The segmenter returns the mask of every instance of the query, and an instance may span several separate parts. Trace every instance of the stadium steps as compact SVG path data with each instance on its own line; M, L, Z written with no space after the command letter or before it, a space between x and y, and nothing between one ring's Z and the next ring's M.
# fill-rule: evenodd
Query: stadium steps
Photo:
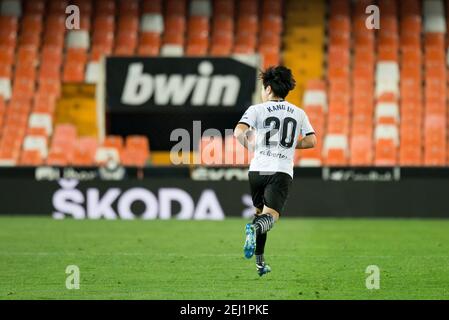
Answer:
M323 74L325 31L325 20L326 4L324 0L311 1L303 0L291 0L286 2L285 27L285 32L283 38L284 49L283 54L283 64L291 69L296 80L296 88L289 95L289 101L300 106L306 83L309 79L321 78Z

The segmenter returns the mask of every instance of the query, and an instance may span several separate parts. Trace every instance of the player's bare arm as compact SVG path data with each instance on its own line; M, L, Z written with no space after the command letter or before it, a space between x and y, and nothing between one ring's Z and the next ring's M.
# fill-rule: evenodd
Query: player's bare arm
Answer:
M253 148L252 144L250 143L249 138L250 127L247 125L243 123L238 123L240 124L237 124L234 130L234 136L239 142L242 145L246 148L250 150L254 149Z
M316 135L314 134L311 134L307 135L303 138L297 141L296 149L308 149L313 148L316 146L317 142Z

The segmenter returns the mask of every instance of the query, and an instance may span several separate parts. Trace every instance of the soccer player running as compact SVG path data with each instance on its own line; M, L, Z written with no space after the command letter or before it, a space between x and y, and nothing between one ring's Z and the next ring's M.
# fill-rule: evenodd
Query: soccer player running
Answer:
M245 229L246 237L244 247L244 256L249 259L255 254L257 271L260 276L270 272L271 268L264 261L264 250L268 232L279 218L284 208L292 181L295 149L302 149L313 148L316 144L316 136L307 116L303 110L284 100L287 95L296 85L290 69L282 66L269 68L260 74L263 85L261 94L263 103L253 105L248 108L235 128L234 135L243 146L255 152L249 168L249 181L253 204L256 212L253 222L246 225ZM250 138L250 134L254 132L254 140Z

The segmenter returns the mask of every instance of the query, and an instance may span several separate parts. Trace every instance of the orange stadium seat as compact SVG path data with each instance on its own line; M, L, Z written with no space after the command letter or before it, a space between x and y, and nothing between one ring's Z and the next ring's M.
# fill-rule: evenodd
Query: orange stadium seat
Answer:
M212 29L214 32L233 33L234 29L234 21L232 17L230 16L222 15L218 15L220 16L215 16L212 22Z
M282 1L272 0L263 0L262 3L262 13L265 17L265 15L269 15L282 16L283 8L283 3Z
M220 137L209 136L211 137L206 136L201 138L200 143L200 153L199 155L201 164L206 165L222 165L224 161L224 152L223 139Z
M63 68L63 72L62 77L63 82L83 82L85 78L85 65L81 62L74 62L70 63L66 63Z
M209 21L208 17L202 16L191 16L187 22L188 37L191 38L207 38L209 35Z
M93 11L92 0L73 0L71 2L79 7L81 17L82 16L89 16L91 15ZM93 0L94 1L96 0Z
M121 136L109 135L110 136L106 136L104 141L102 145L105 147L114 148L118 150L120 152L123 150L124 146L124 141L122 137Z
M224 16L229 17L235 16L234 15L234 9L235 11L234 1L222 0L214 0L213 3L213 11L214 17Z
M256 48L257 40L256 36L248 33L240 33L242 34L237 34L234 45L234 53L239 54L250 54L254 53Z
M376 166L393 166L397 164L397 148L393 140L387 139L379 139L375 145L375 153L374 162Z
M164 23L164 28L165 32L175 32L175 31L181 34L182 35L184 35L186 28L186 20L184 16L178 15L169 15L165 18Z
M137 0L119 0L118 3L118 12L123 15L132 15L137 16L139 13L139 1Z
M0 18L0 29L1 31L12 32L17 32L18 30L18 18L13 16L1 15Z
M42 15L40 14L26 14L23 18L21 22L21 32L24 33L32 32L33 33L39 34L42 32L43 28Z
M13 47L13 48L16 46L17 42L17 34L15 31L5 30L0 30L0 46Z
M20 155L19 164L19 165L26 166L39 166L43 164L44 162L42 157L40 151L36 150L23 150Z
M254 34L254 35L258 33L258 23L259 23L258 19L256 15L243 15L245 16L240 16L237 21L236 29L238 33L244 32L245 33ZM275 32L275 30L267 29L268 30Z
M28 45L22 45L24 46L19 46L17 54L17 62L20 66L20 64L29 65L37 65L38 61L38 49L36 46Z
M95 162L95 155L97 148L98 144L96 138L88 137L82 137L84 138L79 138L76 142L74 147L73 156L71 160L71 164L77 166L94 166Z
M162 13L162 1L160 0L143 0L143 3L141 4L142 8L142 13Z
M185 16L186 14L186 3L184 0L178 1L180 0L167 0L165 3L165 11L166 15L176 15Z
M19 39L19 45L27 45L39 47L41 43L41 39L40 35L36 33L31 32L29 33L22 33Z
M273 49L269 51L273 51L280 52L279 48L281 47L281 38L279 35L269 32L264 33L260 34L258 44L260 49L261 48L265 48L270 47Z
M67 166L69 163L69 156L65 150L61 148L51 148L50 151L46 160L46 164L52 166Z
M94 24L93 22L94 28L94 34L98 32L103 33L107 32L111 32L113 33L115 29L115 18L113 14L108 14L101 12L101 15L97 15L94 19ZM99 1L99 3L103 2L105 1Z
M6 65L12 65L14 61L14 47L10 46L0 46L0 63Z
M12 74L12 64L5 64L1 62L0 63L0 77L5 78L11 78Z
M121 164L125 166L144 167L147 161L147 159L146 155L138 150L130 149L126 149L121 153L120 158Z
M47 5L47 9L49 13L56 14L64 14L65 16L65 11L68 5L69 5L69 1L67 0L61 0L59 1L48 1Z
M126 139L126 144L125 148L121 151L121 161L123 165L130 166L134 166L143 167L146 163L148 159L149 155L149 143L147 137L134 135L135 136L128 136Z
M115 15L116 8L116 4L114 0L103 0L99 1L94 1L94 5L96 14L97 16L100 14L104 15L113 16Z
M244 16L251 15L257 15L258 13L258 1L254 0L240 0L242 1L238 1L238 13L241 15L246 15Z
M351 152L349 164L353 166L368 166L372 165L373 161L372 146L372 140L370 135L354 135L351 137L350 150L350 154Z

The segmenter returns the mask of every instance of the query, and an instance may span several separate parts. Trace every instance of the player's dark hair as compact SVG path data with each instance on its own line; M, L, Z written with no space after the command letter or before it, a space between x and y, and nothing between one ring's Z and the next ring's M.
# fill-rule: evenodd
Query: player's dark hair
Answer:
M293 78L291 70L283 66L277 66L275 67L270 67L260 73L260 79L262 80L264 88L270 85L274 94L278 97L284 99L290 91L294 89L296 83L294 78Z

